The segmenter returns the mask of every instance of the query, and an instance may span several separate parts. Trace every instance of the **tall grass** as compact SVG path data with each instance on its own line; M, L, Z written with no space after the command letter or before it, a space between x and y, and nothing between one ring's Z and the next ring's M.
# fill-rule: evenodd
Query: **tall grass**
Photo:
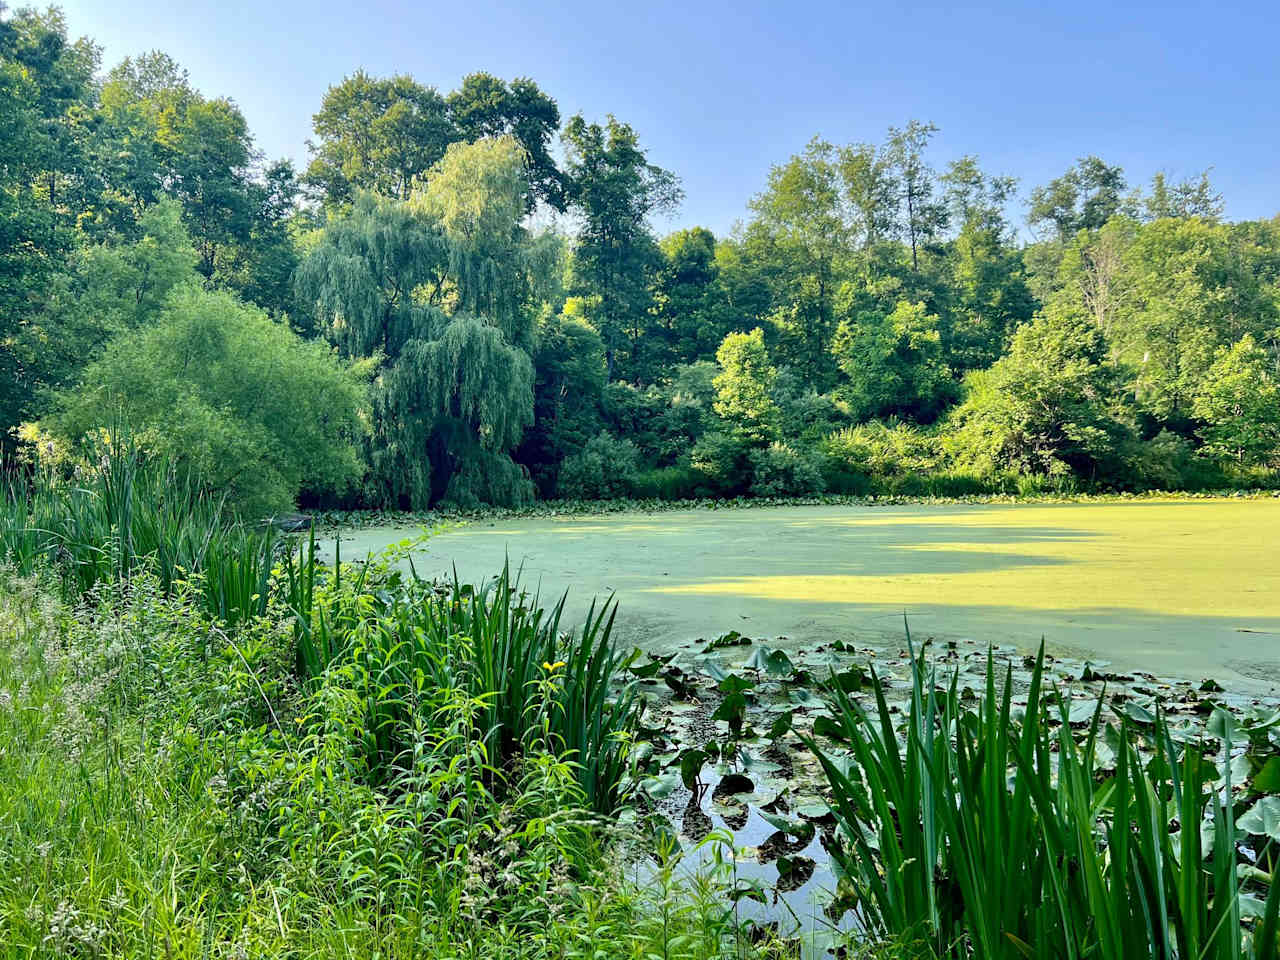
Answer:
M344 746L328 735L342 706L326 699L333 691L288 685L274 706L289 737L246 709L262 696L254 677L278 665L273 651L205 660L203 620L166 617L186 599L159 596L150 577L140 577L133 589L101 591L75 613L40 583L0 568L0 893L0 956L40 958L348 958L354 960L517 958L536 960L661 957L665 960L749 960L790 956L774 941L754 942L726 906L727 870L687 876L666 869L659 882L636 882L611 858L601 856L598 823L580 816L581 794L556 758L543 754L527 765L511 796L475 810L469 831L453 830L458 811L429 806L424 792L377 793L358 784ZM446 790L449 771L442 768L422 784ZM272 637L287 645L291 638L284 624ZM458 831L467 842L448 843Z
M287 605L294 613L298 670L304 681L316 683L335 665L355 664L371 693L369 747L375 768L392 772L401 762L424 702L423 689L459 691L474 704L473 727L493 769L499 771L532 749L534 737L550 738L542 747L572 760L590 807L610 811L620 803L630 744L642 705L634 685L620 683L625 657L613 640L614 604L592 605L580 630L563 629L564 597L548 609L523 590L508 568L481 589L454 580L444 585L385 569L370 582L371 563L364 564L344 582L340 554L332 567L322 567L313 539L286 562Z
M1101 699L1078 743L1066 703L1043 688L1043 650L1032 673L1025 712L1013 708L1011 668L1000 685L989 657L985 693L974 708L964 706L953 674L949 687L937 688L921 656L913 661L911 698L901 741L879 677L874 679L875 709L868 711L835 684L830 691L839 736L849 744L851 764L810 739L831 788L841 836L832 853L845 878L846 901L878 935L924 937L939 957L1194 960L1275 960L1280 887L1274 872L1262 921L1252 935L1242 935L1230 771L1223 785L1201 742L1176 745L1161 715L1145 739L1127 720L1105 723ZM1104 739L1114 745L1114 766L1097 762ZM1214 841L1202 848L1201 824L1212 824Z
M58 572L66 597L82 596L102 582L126 582L143 572L155 577L166 593L185 583L195 584L208 613L232 626L265 611L268 580L278 539L270 526L250 527L227 510L222 499L196 485L180 473L151 459L124 435L113 435L99 447L93 459L70 479L40 468L26 475L10 470L0 507L0 559L26 575L44 567Z

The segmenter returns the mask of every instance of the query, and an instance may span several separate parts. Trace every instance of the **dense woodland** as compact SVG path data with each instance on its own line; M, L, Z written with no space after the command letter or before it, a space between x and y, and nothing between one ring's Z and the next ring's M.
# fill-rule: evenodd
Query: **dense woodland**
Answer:
M1132 186L1120 169L1088 154L1047 184L1026 188L967 157L939 166L930 158L935 126L910 120L875 143L832 144L817 137L775 166L730 236L695 227L659 237L654 226L681 203L679 176L650 162L638 132L619 118L566 117L535 81L473 73L445 94L404 75L384 79L358 72L335 83L317 106L307 168L263 158L236 103L195 90L181 65L155 51L106 67L91 39L70 39L60 13L19 10L0 18L0 405L6 460L72 467L104 432L124 424L143 445L254 512L292 505L403 508L573 498L1166 489L1271 485L1280 466L1280 219L1229 223L1208 175ZM1025 199L1026 225L1010 217Z

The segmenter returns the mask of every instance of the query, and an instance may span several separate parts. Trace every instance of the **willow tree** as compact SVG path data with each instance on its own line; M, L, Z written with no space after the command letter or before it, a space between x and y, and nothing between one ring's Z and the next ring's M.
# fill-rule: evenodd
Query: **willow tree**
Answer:
M509 456L533 418L532 242L522 224L527 187L522 149L512 137L452 145L409 200L401 203L361 194L348 214L331 221L298 274L299 291L313 303L330 339L343 354L374 366L368 495L377 502L414 509L439 501L513 503L529 499L533 489L525 472Z

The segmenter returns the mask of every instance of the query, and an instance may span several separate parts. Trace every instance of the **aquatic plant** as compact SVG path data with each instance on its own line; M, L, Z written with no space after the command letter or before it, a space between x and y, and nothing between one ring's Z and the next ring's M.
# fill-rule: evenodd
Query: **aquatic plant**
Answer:
M822 763L840 830L832 854L842 872L840 908L853 909L878 936L925 937L939 956L997 958L1275 958L1280 891L1271 839L1239 853L1232 775L1233 718L1223 712L1205 738L1174 737L1163 714L1137 710L1107 720L1102 696L1083 722L1053 690L1043 687L1044 649L1035 663L1024 711L1014 707L1012 668L999 678L989 655L985 690L974 706L965 705L954 675L941 687L921 654L912 656L911 693L905 725L894 723L881 679L873 673L874 709L866 709L839 684L828 685L836 738L849 744L850 763L811 736L803 738ZM1244 893L1242 878L1270 886L1265 901ZM1243 914L1258 922L1242 931Z

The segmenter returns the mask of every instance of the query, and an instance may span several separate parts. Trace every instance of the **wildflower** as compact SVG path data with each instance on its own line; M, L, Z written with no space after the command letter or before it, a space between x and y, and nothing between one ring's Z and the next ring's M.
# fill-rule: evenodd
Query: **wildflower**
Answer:
M554 673L566 666L565 661L556 661L555 663L545 662L542 665L544 670L545 670L549 673Z

